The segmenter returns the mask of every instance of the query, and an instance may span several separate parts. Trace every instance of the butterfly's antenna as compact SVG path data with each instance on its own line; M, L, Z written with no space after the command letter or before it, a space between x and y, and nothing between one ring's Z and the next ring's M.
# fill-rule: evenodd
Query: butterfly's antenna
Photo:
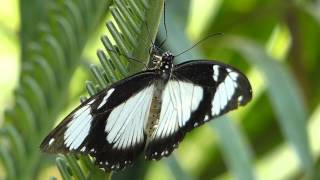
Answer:
M147 65L141 61L137 59L130 57L115 50L109 49L107 49L108 51L113 52L128 59L128 60L132 60L133 61L144 65L146 69L148 69Z
M180 53L179 53L176 55L174 56L176 57L181 55L192 49L201 43L209 38L216 36L224 35L225 34L220 32L218 33L211 34L200 40L189 48Z
M164 0L163 14L163 21L165 32L165 38L160 44L159 48L161 48L167 39L167 35L168 35L167 31L166 20L166 5Z
M145 22L145 24L147 31L149 39L152 45L153 46L154 46L154 42L152 40L151 35L147 22Z
M146 28L148 33L148 36L152 45L152 48L150 48L149 53L149 55L152 55L156 50L158 53L159 48L157 47L156 46L152 40L150 31L148 27L148 25L145 21Z

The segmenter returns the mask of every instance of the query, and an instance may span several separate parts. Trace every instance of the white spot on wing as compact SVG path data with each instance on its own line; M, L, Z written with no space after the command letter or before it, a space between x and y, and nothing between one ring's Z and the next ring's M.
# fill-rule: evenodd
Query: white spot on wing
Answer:
M95 99L92 99L91 102L90 100L88 104L90 105L94 103Z
M84 106L74 113L74 114L71 118L73 119L67 124L67 129L64 135L65 144L70 150L78 148L89 134L90 126L92 119L92 117L90 113L90 107L91 106L88 105Z
M220 83L216 90L213 101L212 102L212 108L211 110L212 116L219 115L222 110L226 107L228 103L232 98L234 94L237 87L237 85L235 81L237 80L238 74L237 73L230 70L231 71L226 70L229 72L223 82Z
M176 146L177 148L177 144L173 144L174 149Z
M112 88L109 90L108 91L106 95L101 102L97 108L98 109L100 109L107 101L110 96L114 91L116 89Z
M204 120L205 122L209 120L209 116L207 115L206 114Z
M213 116L219 114L220 112L220 91L221 91L219 87L220 87L219 85L215 93L214 98L212 102L212 107L211 112Z
M49 144L49 146L56 140L53 138L51 138L48 144Z
M197 127L198 125L198 123L196 121L194 124L194 127Z
M114 109L109 116L107 120L107 123L105 127L105 132L108 134L106 139L110 144L114 143L113 147L119 149L126 149L135 145L142 142L144 137L144 125L147 120L152 100L154 86L152 85L142 90L138 93L129 98L127 101L121 104Z
M214 65L213 68L213 77L214 81L218 82L216 81L218 81L219 71L219 66L218 65Z

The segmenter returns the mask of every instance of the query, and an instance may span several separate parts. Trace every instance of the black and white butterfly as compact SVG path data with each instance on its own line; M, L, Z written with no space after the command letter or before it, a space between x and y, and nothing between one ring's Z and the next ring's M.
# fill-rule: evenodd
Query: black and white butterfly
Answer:
M174 56L167 52L160 55L153 55L155 67L151 69L138 73L119 81L85 101L68 115L42 142L41 148L44 152L55 153L66 153L70 152L88 154L95 158L96 164L105 170L120 170L132 164L140 154L144 153L146 160L158 160L165 156L169 156L182 140L187 132L216 117L220 116L249 102L252 97L251 85L245 75L233 67L216 61L206 60L195 60L173 66Z

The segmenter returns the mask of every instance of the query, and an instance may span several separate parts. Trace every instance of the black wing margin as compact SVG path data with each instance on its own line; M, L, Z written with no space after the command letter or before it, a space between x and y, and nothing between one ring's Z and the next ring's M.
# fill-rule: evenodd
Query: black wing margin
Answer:
M42 151L50 153L63 153L74 152L78 153L89 154L96 159L96 164L100 167L106 170L118 170L123 168L132 164L139 154L143 151L145 144L145 136L142 125L145 118L144 114L148 114L148 102L153 91L152 87L154 82L159 76L153 71L145 71L124 79L101 91L84 102L68 115L43 141L40 146Z
M166 101L166 91L167 91L170 103L167 104L163 103L161 109L162 112L167 108L176 110L168 111L167 109L168 114L174 114L171 116L167 115L163 115L164 119L160 117L160 123L152 141L149 142L145 154L147 159L151 160L156 160L160 159L164 156L168 156L178 145L183 139L186 133L208 121L246 104L252 99L252 91L250 83L244 74L232 66L215 61L199 60L195 60L180 64L174 67L171 79L168 82L164 92L162 101ZM182 95L180 98L178 94Z

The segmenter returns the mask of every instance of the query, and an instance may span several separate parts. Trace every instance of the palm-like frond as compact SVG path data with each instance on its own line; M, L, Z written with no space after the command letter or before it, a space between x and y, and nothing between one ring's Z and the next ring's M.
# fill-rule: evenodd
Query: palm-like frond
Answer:
M20 84L15 93L16 101L12 109L6 111L6 120L1 130L3 139L0 148L0 156L8 179L34 179L38 176L41 169L48 161L42 160L43 156L40 152L39 145L42 139L51 128L56 119L66 102L64 101L72 74L79 63L81 53L90 35L97 26L106 12L106 8L110 1L98 0L77 0L73 1L52 1L48 2L42 1L36 1L24 3L24 0L21 4L21 11L22 27L20 36L22 53L21 58L22 66L20 78ZM40 7L43 11L31 11ZM32 27L29 23L33 23ZM107 6L100 6L104 4Z

